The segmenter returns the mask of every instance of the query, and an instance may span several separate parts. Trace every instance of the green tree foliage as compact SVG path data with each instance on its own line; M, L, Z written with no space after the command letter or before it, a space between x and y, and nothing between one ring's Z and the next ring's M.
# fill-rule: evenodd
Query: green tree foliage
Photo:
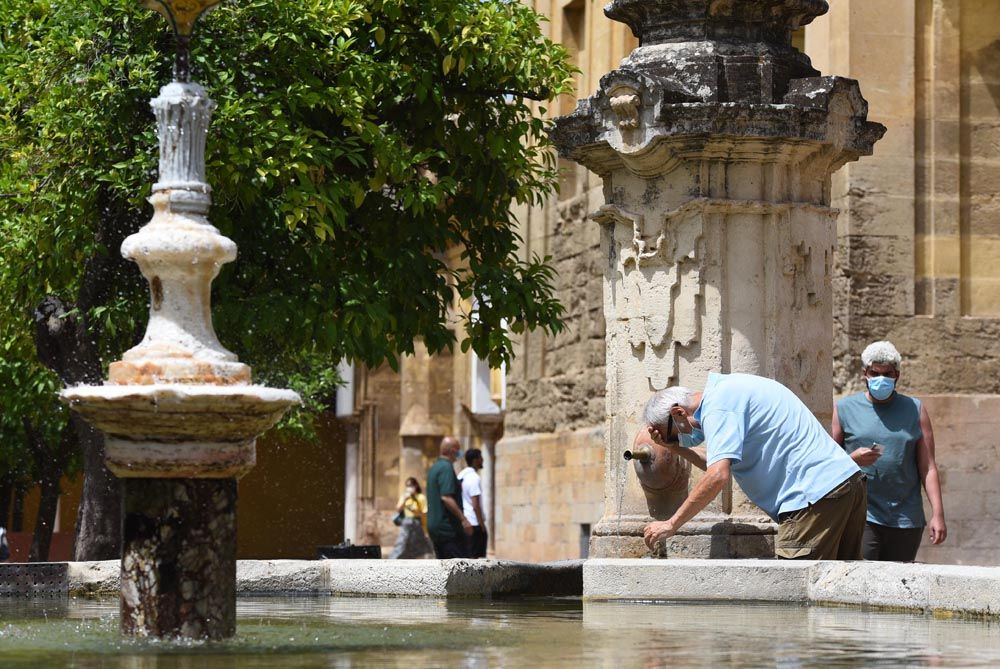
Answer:
M553 184L553 164L541 120L525 98L550 99L570 86L564 51L540 36L537 16L519 3L502 0L332 0L276 2L262 0L230 3L202 18L195 41L194 74L219 104L209 141L208 172L216 203L210 220L239 244L240 258L217 281L215 318L222 338L258 368L282 367L304 350L337 353L375 365L410 350L417 335L435 352L456 340L448 315L457 295L479 297L479 317L463 325L472 349L495 364L510 357L510 344L499 322L504 318L514 332L536 327L558 330L560 309L552 295L550 271L541 261L519 262L510 205L540 201ZM67 4L38 0L3 0L1 149L7 157L3 170L4 276L5 307L16 321L46 293L75 294L88 257L118 252L103 245L95 223L110 200L149 216L145 199L155 175L156 142L148 101L169 78L171 42L162 19L126 0L87 0ZM90 314L102 327L103 352L118 353L144 321L141 281L124 280ZM444 253L455 246L464 250L462 267L448 269Z
M460 342L497 366L512 355L508 333L538 328L557 333L562 309L553 296L552 272L542 259L519 260L512 205L540 202L554 186L555 165L545 132L544 105L572 86L565 50L541 36L538 15L514 0L237 0L202 17L195 35L192 74L218 103L208 143L207 169L215 203L209 219L239 245L239 256L214 283L214 320L222 342L253 366L261 382L297 385L312 402L323 402L335 381L330 362L344 356L372 365L395 362L419 336L433 353ZM0 348L21 355L34 337L40 356L66 383L97 382L104 367L140 338L146 322L146 286L133 265L118 258L119 243L152 215L146 200L156 176L157 140L148 101L171 77L172 39L162 18L128 0L0 0ZM67 323L57 347L52 332L32 335L32 315L46 295L58 298L40 316L45 323ZM453 312L460 299L477 298L477 316ZM461 262L447 262L457 248ZM17 391L2 387L0 398Z

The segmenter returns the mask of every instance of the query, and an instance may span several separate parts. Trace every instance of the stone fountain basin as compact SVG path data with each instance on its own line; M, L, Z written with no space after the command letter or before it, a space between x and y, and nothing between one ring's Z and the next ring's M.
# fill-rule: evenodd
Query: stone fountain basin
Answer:
M241 476L255 465L255 438L274 425L291 405L299 403L301 398L294 391L251 385L227 385L162 384L158 385L124 385L78 386L64 390L60 398L106 435L105 454L108 468L120 478L228 478Z

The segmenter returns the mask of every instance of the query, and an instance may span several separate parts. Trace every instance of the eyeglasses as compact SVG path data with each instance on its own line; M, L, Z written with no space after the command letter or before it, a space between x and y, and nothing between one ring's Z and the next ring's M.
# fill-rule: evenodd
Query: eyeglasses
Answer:
M662 436L666 442L679 443L679 433L675 436L671 435L674 431L674 421L671 413L668 413L667 427L666 434ZM671 411L675 407L680 405L676 403L670 406Z

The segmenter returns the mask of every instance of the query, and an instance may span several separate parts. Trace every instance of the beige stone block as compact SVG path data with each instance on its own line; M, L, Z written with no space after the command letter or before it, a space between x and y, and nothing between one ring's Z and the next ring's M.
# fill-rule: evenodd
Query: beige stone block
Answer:
M1000 153L1000 111L997 118L979 122L973 122L969 129L970 147L973 155L996 158Z
M991 88L997 84L993 83L989 84L976 76L967 81L965 87L968 104L963 109L971 121L976 122L997 119L1000 114L996 100L993 95Z
M850 247L852 271L868 273L879 276L891 276L900 275L911 277L913 273L912 256L914 242L907 236L890 236L890 230L894 227L892 219L896 217L887 213L878 217L881 223L877 226L886 230L884 235L869 234L852 236L848 241Z
M884 196L912 197L914 193L914 169L912 157L888 154L884 155L880 152L880 145L876 145L876 155L858 165L852 167L851 179L847 188L853 200L860 194L879 199L871 205L879 207Z
M887 126L887 132L877 145L875 155L871 160L876 163L881 163L882 159L897 158L910 162L912 174L912 164L914 153L914 119L912 115L896 116L874 112L870 112L869 117Z
M969 315L981 317L1000 317L1000 276L988 277L981 277L973 276L968 285L968 303ZM982 269L974 265L974 271L984 271L991 270L997 274L996 256L984 259L984 264L988 263L987 267Z
M956 278L960 276L961 270L961 248L959 238L954 236L938 235L918 235L915 239L915 245L921 247L921 252L928 262L927 272L929 276L937 278Z
M933 162L930 167L933 183L927 186L933 188L933 192L927 192L920 194L930 198L931 202L941 201L946 202L959 202L962 172L961 163L957 155L948 154L944 155L934 154L932 158Z
M872 41L880 41L886 36L912 38L915 33L915 8L912 0L880 0L876 2L867 2L851 0L845 3L850 7L850 24L852 41L859 38L865 42ZM875 62L863 64L871 68L877 68L882 64Z
M968 163L968 187L971 194L995 194L1000 186L1000 159L995 158L975 157Z
M912 34L880 34L863 32L850 34L852 54L862 58L849 75L864 82L863 92L869 103L869 117L877 119L882 111L895 115L913 112L914 46Z

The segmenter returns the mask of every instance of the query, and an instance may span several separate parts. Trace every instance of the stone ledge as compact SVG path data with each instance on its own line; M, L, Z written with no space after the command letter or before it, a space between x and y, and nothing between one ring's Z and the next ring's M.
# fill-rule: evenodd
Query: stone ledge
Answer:
M237 591L239 595L327 594L360 596L441 597L491 598L516 595L533 596L579 596L582 592L582 560L536 564L493 560L242 560L237 562ZM119 590L119 561L17 564L16 571L28 574L57 566L66 572L65 582L60 589L73 595L116 595ZM31 588L17 587L14 578L5 578L5 570L13 576L15 565L0 565L0 582L9 582L11 591L0 594L32 595Z
M537 564L491 560L246 560L237 562L237 590L240 595L286 595L290 594L409 597L485 598L511 596L579 596L592 600L696 601L758 601L868 606L943 614L1000 617L1000 567L985 567L861 562L692 559L595 559ZM57 594L54 589L73 595L116 595L119 588L119 561L0 565L0 595L33 596ZM53 575L56 569L66 575L41 591L41 579Z
M78 595L103 595L118 594L120 587L120 561L116 560L107 561L73 562L67 562L68 588L69 594Z
M1000 567L981 567L917 564L862 562L754 560L713 560L591 559L584 564L583 597L590 600L758 601L853 605L919 611L931 613L1000 617Z

